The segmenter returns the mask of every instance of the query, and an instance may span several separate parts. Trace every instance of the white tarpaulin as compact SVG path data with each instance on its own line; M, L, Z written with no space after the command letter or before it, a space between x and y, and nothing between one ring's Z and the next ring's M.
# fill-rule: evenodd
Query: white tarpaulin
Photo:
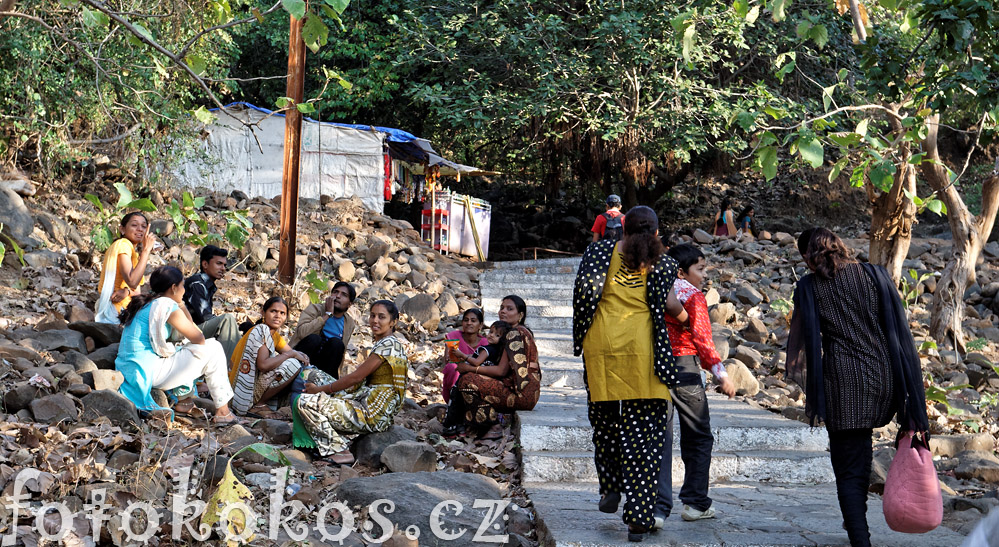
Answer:
M182 185L190 187L204 187L223 193L239 190L251 197L261 196L268 199L281 194L285 129L285 118L249 106L234 105L226 108L232 115L250 123L259 123L252 131L224 113L218 112L216 121L206 126L207 138L202 141L200 153L196 158L180 165L175 173ZM300 197L317 199L323 194L336 198L358 196L367 208L382 213L384 204L384 140L387 134L373 130L360 130L304 119L302 127L302 146L300 162Z

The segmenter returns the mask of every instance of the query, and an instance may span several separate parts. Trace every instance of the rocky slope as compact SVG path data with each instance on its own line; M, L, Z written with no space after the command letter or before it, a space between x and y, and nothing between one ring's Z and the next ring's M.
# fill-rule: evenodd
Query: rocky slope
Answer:
M457 325L461 311L478 305L477 271L467 259L440 255L427 247L410 224L367 212L357 200L303 201L300 210L296 262L299 273L293 286L280 285L275 278L278 254L278 207L270 200L199 193L207 201L197 214L218 234L226 228L218 209L245 209L253 224L246 246L230 255L233 266L216 294L215 313L233 312L239 320L257 321L261 303L275 293L290 301L288 336L301 308L309 304L309 288L322 293L337 280L351 281L359 293L352 312L365 319L370 303L383 297L395 301L403 313L397 331L405 341L411 365L406 403L391 431L367 436L354 446L358 461L353 467L332 468L290 447L291 420L253 420L221 430L212 429L202 420L180 417L173 423L138 419L134 407L115 392L122 379L112 366L121 329L92 323L101 256L92 247L89 233L102 217L81 194L95 190L108 208L115 199L110 168L106 178L77 187L21 183L19 194L7 187L0 191L0 212L5 220L4 232L13 236L25 252L23 267L9 245L0 275L0 390L4 395L0 423L0 465L0 487L9 496L18 478L41 473L25 483L35 510L44 501L61 500L75 512L91 501L93 490L106 488L112 505L122 510L135 500L150 502L155 510L165 513L178 478L190 469L195 498L207 500L230 462L236 476L253 492L251 507L261 516L270 508L271 469L279 465L252 449L238 451L256 442L276 447L293 469L286 479L308 511L291 521L308 523L313 544L323 544L315 527L319 505L338 498L356 509L368 504L358 492L375 492L393 500L399 491L391 476L404 473L406 483L420 484L420 472L434 471L451 486L440 495L468 501L468 524L487 515L470 503L482 495L514 502L506 511L506 531L516 534L515 543L532 544L531 513L520 508L529 504L519 488L519 464L510 427L499 440L444 439L439 435L444 411L440 390L443 333ZM187 243L163 213L147 214L164 235L165 249L152 257L148 270L171 263L189 274L197 269L197 246ZM401 524L425 509L426 496L400 497L393 521ZM100 539L115 546L130 543L119 516L105 526ZM29 546L39 542L31 514L20 512L19 538ZM372 345L368 329L363 319L349 347L351 355ZM97 538L86 521L73 522L74 539L86 543ZM161 209L181 193L152 189L147 196ZM377 529L367 537L354 532L346 542L360 546L380 537ZM267 533L258 534L259 542L281 544L286 537L267 539ZM4 504L0 522L11 523L11 510ZM392 541L411 543L400 531ZM211 411L211 400L201 399L199 405Z

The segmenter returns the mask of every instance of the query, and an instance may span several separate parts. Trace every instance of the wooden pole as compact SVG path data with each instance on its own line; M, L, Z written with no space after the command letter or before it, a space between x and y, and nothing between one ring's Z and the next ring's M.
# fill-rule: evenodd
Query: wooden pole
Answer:
M302 115L295 107L286 112L283 172L281 201L279 275L279 281L286 284L293 282L295 272L295 248L297 232L297 216L299 187ZM295 105L304 102L304 74L306 50L301 34L303 23L290 15L290 27L288 73L286 96L294 100Z

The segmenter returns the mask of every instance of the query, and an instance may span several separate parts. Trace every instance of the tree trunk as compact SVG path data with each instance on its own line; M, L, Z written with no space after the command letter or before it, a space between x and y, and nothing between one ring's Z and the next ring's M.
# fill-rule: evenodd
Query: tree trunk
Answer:
M969 285L975 281L976 275L975 269L978 257L994 224L999 206L999 176L993 175L982 184L982 212L977 218L972 215L957 190L950 182L946 171L940 162L937 139L939 114L928 118L929 132L922 146L928 160L921 163L921 170L927 181L946 206L949 224L952 232L953 248L950 260L944 269L938 281L931 305L930 335L939 342L953 341L958 352L964 353L966 349L963 331L963 320L965 316L964 295Z
M911 240L911 229L915 218L916 206L905 194L906 191L915 194L916 188L915 168L903 160L899 166L899 171L894 184L888 192L873 199L869 257L869 262L885 267L896 285L901 281L902 262L906 259ZM899 158L908 158L910 147L904 143L900 150Z

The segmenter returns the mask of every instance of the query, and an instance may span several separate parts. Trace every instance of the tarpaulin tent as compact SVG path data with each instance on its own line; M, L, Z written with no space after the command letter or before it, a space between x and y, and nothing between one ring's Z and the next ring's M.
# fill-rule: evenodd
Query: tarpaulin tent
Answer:
M284 146L285 116L245 103L234 103L226 106L226 113L219 113L216 120L203 128L207 134L196 157L178 166L174 172L183 185L191 187L202 186L221 193L239 190L250 196L274 197L281 194ZM404 131L388 128L320 122L305 117L302 126L302 146L300 164L300 197L318 199L322 194L338 197L358 196L367 208L377 212L383 212L384 194L386 141L407 143L423 141ZM236 120L256 125L253 131Z

